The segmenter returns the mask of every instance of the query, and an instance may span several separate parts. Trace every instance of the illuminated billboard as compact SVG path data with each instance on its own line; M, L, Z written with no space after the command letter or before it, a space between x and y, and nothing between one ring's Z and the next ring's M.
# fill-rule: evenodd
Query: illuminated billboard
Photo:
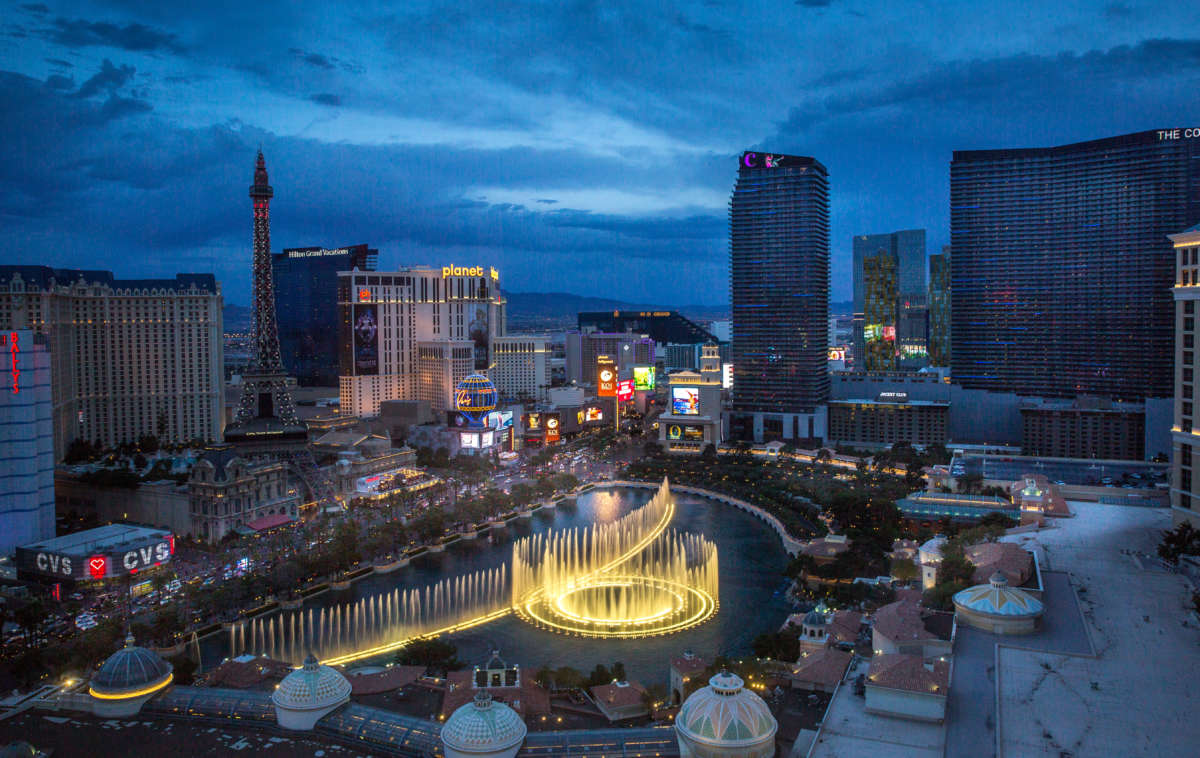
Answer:
M699 404L699 389L690 387L672 387L672 413L678 415L696 415L700 413Z
M353 305L354 370L356 375L375 375L379 374L378 327L377 307L372 305Z
M513 426L513 411L492 411L487 414L485 418L485 426L495 429L499 429Z
M668 424L666 431L667 439L673 441L683 440L692 441L703 441L704 437L704 431L702 426L686 424Z
M601 408L597 406L589 406L584 409L584 415L583 420L586 422L602 422L605 417Z
M632 400L634 396L635 386L633 380L620 380L617 385L617 389L616 396L619 401L624 402Z
M839 346L837 347L833 347L828 349L827 359L830 361L844 361L846 358L846 348Z
M470 307L473 317L468 326L468 334L474 346L474 367L476 371L486 371L489 367L489 335L488 304L477 304Z
M495 432L490 430L482 433L481 438L481 448L491 448L495 443Z
M465 448L478 449L480 446L480 438L478 433L470 432L465 432L460 435L460 447Z
M546 428L545 440L547 444L553 443L559 441L560 437L560 421L559 414L555 413L549 413L545 415L545 430Z
M651 366L635 366L632 368L634 388L639 391L647 391L654 390L656 385L656 375L655 368Z
M524 415L524 426L527 431L539 431L542 427L542 413L529 413Z
M722 365L722 388L727 390L733 388L734 376L733 364L727 362Z
M615 361L607 355L601 355L596 358L597 368L597 396L602 397L614 397L616 393L617 370Z

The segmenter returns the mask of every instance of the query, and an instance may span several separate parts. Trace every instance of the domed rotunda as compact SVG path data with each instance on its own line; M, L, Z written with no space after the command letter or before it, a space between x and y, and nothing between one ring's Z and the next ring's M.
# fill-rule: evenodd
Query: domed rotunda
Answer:
M348 701L352 689L349 681L338 671L328 666L319 664L313 655L309 654L302 667L289 673L280 683L271 698L274 705L278 724L285 729L300 730L311 730L319 719Z
M135 715L146 701L170 684L173 678L173 667L152 651L135 645L131 634L126 640L126 646L109 657L91 679L88 692L92 699L92 710L95 715L105 717L125 717Z
M488 691L480 691L471 702L459 707L447 720L440 731L446 758L511 758L516 755L526 736L527 728L520 716L512 708L501 702L493 701Z
M683 704L675 720L675 728L681 756L685 758L772 758L775 754L775 737L778 725L767 704L756 694L744 688L743 679L729 672L723 671L709 679L709 685L694 692Z
M987 584L978 585L956 593L953 598L957 621L990 633L1017 635L1033 633L1037 630L1044 612L1043 602L1023 590L1009 586L1004 573L996 572Z

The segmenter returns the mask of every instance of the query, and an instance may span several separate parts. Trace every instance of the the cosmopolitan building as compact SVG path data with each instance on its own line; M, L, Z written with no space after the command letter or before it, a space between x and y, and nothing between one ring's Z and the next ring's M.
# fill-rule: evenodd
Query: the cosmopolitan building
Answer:
M870 371L889 370L914 364L918 367L926 362L927 344L926 276L926 230L920 229L853 237L854 364L857 369Z
M738 440L819 439L825 435L825 404L830 390L827 366L829 267L829 188L826 168L814 158L749 152L742 154L730 205L730 234L733 390L730 436Z
M598 356L606 356L615 360L620 375L627 375L635 365L655 365L657 344L648 336L630 332L615 333L590 331L579 331L566 333L565 350L565 376L568 383L592 384L596 383L597 361Z
M0 557L12 554L16 547L55 537L55 505L51 375L51 360L46 337L29 330L0 331L0 484Z
M1195 476L1200 459L1200 427L1196 423L1195 411L1200 398L1196 391L1196 378L1200 371L1196 338L1197 304L1200 300L1200 224L1170 238L1174 247L1175 270L1174 303L1174 419L1172 427L1171 486L1171 500L1176 524L1187 519L1196 527L1200 527L1200 477Z
M505 300L500 291L498 271L485 266L464 267L448 266L440 268L418 267L388 272L340 272L338 282L340 401L342 413L360 416L378 416L380 402L393 399L420 400L418 347L421 343L468 340L473 344L472 370L486 374L491 365L491 339L505 335Z
M118 280L110 272L56 269L40 266L0 266L0 330L29 329L48 337L50 345L55 456L60 459L71 442L78 439L113 446L153 434L164 444L221 439L223 428L222 381L222 299L219 286L212 274L179 274L173 279Z
M272 254L272 270L275 289L275 304L281 357L285 371L301 386L337 387L339 374L337 321L338 317L337 298L338 271L370 271L376 268L378 251L361 244L333 249L317 247L291 248Z
M950 287L950 247L945 246L942 253L929 256L928 331L928 348L930 365L940 367L948 367L950 363L950 326L951 316Z
M964 387L1046 397L1105 396L1125 400L1171 397L1171 320L1172 250L1167 235L1200 222L1200 130L1180 129L1144 132L1050 148L955 151L951 165L951 362L953 379Z

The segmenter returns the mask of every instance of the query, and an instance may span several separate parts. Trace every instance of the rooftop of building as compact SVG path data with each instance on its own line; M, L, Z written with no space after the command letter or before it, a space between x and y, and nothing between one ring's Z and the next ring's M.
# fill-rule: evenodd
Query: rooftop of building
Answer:
M949 408L951 403L938 401L907 399L882 400L875 398L846 398L848 399L831 400L827 403L832 406L860 405L890 407L905 407L909 406Z
M804 682L817 684L825 686L832 686L838 683L842 678L852 657L852 653L829 647L825 647L810 651L802 651L800 656L792 670L794 677Z
M919 693L946 696L949 687L950 662L943 658L928 660L919 655L903 654L885 654L872 657L866 683L868 685Z
M172 533L161 529L124 524L111 524L49 539L23 546L24 550L65 554L84 557L101 552L115 552L168 539Z
M1065 156L1074 153L1083 153L1103 151L1113 148L1143 145L1148 147L1155 146L1161 147L1165 145L1186 148L1187 140L1180 139L1164 141L1160 137L1160 130L1144 131L1049 147L954 150L952 161L988 161L995 160Z
M1033 555L1019 545L1009 542L984 542L968 547L964 550L965 556L976 568L972 580L979 584L987 583L995 573L1001 573L1009 584L1015 587L1024 584L1032 575L1034 571Z
M873 621L873 630L892 642L898 643L922 640L949 640L952 632L952 614L925 609L913 598L907 597L879 608L875 613Z
M33 265L0 265L0 284L9 284L17 276L27 284L33 284L44 290L54 286L72 286L82 281L89 285L105 286L115 290L164 290L185 291L193 288L213 293L217 292L218 286L214 275L210 273L188 273L178 274L172 279L117 279L110 271L55 268Z
M615 681L610 683L591 687L590 691L594 699L599 703L615 708L629 707L641 705L643 696L647 690L640 682L632 681Z

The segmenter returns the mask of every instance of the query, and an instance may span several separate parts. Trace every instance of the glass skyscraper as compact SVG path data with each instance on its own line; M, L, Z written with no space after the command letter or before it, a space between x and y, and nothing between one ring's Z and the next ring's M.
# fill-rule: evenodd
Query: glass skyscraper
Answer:
M919 368L927 364L926 255L926 236L924 228L880 234L858 235L853 238L853 293L854 365L856 370L876 371L902 368Z
M930 365L944 367L950 366L950 263L951 255L949 246L945 246L941 254L937 254L929 256L929 283L928 306L929 330L928 341Z
M730 243L732 315L733 409L730 434L739 439L811 439L825 436L825 405L830 390L827 364L829 269L829 188L826 168L814 158L747 152L740 157L738 176L730 204Z
M1167 235L1200 222L1200 129L1150 131L1050 148L955 151L951 165L951 374L964 387L1047 397L1071 397L1088 393L1130 400L1171 395L1173 249Z
M300 386L337 387L339 382L338 301L338 271L375 270L379 252L363 244L327 250L319 247L291 248L272 255L272 269L275 286L275 300L281 358L287 374L295 377Z

